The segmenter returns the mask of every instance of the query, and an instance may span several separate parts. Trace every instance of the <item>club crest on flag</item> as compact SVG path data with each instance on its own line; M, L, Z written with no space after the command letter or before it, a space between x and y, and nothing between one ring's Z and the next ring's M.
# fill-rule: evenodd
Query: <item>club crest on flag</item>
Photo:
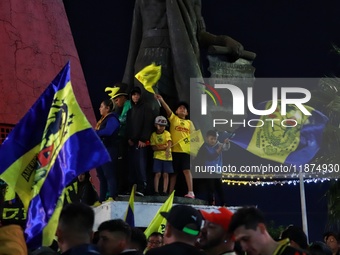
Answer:
M279 105L274 112L268 115L264 115L259 118L250 115L248 119L248 126L238 128L235 132L235 137L230 141L244 148L250 152L260 157L281 163L290 164L304 164L309 162L319 150L322 138L322 133L328 120L326 116L320 112L309 106L305 105L303 106L313 114L310 116L304 114L294 105L287 105L287 114L282 117ZM267 109L271 107L271 101L260 103L258 108Z
M68 62L31 108L10 133L0 148L0 176L19 196L27 213L27 225L25 230L26 242L31 249L43 245L49 245L54 236L64 197L64 188L78 175L110 160L109 155L101 141L86 118L77 102L72 88L70 76L70 64Z

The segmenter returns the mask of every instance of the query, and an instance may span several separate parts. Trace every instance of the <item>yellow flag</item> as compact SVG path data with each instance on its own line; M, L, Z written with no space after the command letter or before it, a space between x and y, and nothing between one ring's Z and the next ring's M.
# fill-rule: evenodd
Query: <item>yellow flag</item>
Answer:
M139 72L135 75L135 78L144 85L145 90L146 90L151 93L155 94L155 92L153 88L153 86L157 83L161 76L161 66L156 66L155 63L152 63L152 64L145 67Z
M54 211L49 221L43 230L43 234L42 243L43 246L50 246L55 238L60 214L63 207L65 195L65 188L58 200Z
M195 131L191 133L190 138L190 153L192 156L196 156L200 148L204 142L204 139L200 130L195 130Z
M200 147L201 147L204 142L204 139L200 130L195 130L189 136L182 139L178 142L183 152L184 152L193 156L196 156Z
M159 209L152 220L147 228L144 232L144 233L147 238L154 232L159 232L163 234L165 229L166 219L162 216L161 216L160 212L167 212L171 209L173 204L174 194L175 191L173 191L166 201L163 204Z
M15 199L15 190L11 187L7 185L5 190L4 201L10 201L14 199Z

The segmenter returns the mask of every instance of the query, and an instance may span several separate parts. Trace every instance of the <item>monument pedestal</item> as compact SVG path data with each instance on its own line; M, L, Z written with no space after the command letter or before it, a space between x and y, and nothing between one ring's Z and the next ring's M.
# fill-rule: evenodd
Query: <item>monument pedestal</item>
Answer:
M164 196L147 196L143 197L135 197L134 208L135 226L145 228L149 225L159 209L163 204L168 197ZM121 218L119 219L124 219L126 211L128 207L128 201L129 197L124 198L118 198L126 201L120 201L108 202L104 203L97 207L94 207L95 214L95 218L94 231L96 231L101 223L107 220ZM210 210L216 209L220 207L206 205L204 201L197 199L192 199L180 197L174 197L173 205L179 204L183 204L190 205L197 209ZM239 207L232 206L227 208L234 213Z
M216 89L219 97L221 100L220 104L210 102L208 109L212 119L219 119L228 121L228 125L216 125L217 130L222 131L234 132L239 126L239 124L231 125L231 121L237 123L243 122L247 117L247 106L246 101L247 89L253 86L255 79L254 75L255 69L252 65L252 61L241 58L232 63L228 61L227 57L222 55L208 55L209 65L208 70L210 71L211 75L209 79L209 83L212 87L216 84L227 84L234 85L243 92L244 97L244 101L238 101L237 104L243 103L245 111L243 115L237 115L233 114L233 104L235 104L232 93L227 89Z

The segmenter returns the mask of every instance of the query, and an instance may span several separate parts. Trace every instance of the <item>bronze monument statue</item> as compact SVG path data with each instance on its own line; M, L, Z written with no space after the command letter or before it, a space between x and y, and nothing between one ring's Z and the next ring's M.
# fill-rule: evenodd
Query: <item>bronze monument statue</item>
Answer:
M144 90L143 85L134 78L135 74L149 64L154 63L162 66L162 75L156 87L158 93L162 95L167 103L172 107L179 101L185 101L189 103L190 99L190 78L198 78L202 77L200 65L200 47L213 47L209 50L220 52L228 56L228 61L233 62L244 55L251 59L254 55L248 56L240 43L228 36L222 35L217 36L207 32L201 12L201 0L136 0L135 4L132 29L131 33L129 51L123 81L131 87L138 86L143 90L144 101L149 102L155 114L159 113L159 105L152 94Z

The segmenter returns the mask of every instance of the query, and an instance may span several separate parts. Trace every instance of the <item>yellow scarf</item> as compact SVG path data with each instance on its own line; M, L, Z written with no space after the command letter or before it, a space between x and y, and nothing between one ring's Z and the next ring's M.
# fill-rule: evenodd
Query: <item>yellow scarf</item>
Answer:
M95 130L99 130L101 125L105 118L111 114L113 113L108 113L107 115L100 117L102 118L98 121L96 125Z

